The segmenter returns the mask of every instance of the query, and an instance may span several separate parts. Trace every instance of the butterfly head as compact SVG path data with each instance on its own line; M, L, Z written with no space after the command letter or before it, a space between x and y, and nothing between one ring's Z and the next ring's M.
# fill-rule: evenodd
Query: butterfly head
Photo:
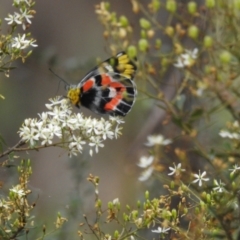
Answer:
M72 104L79 108L80 106L80 88L75 85L71 85L67 86L67 96L69 100L70 100Z

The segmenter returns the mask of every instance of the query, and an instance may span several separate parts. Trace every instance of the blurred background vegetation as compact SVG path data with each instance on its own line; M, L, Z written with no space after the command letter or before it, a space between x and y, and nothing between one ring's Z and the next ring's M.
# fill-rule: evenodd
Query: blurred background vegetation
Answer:
M10 78L2 75L0 79L1 93L6 99L0 101L1 116L0 121L0 133L8 146L13 146L19 139L17 132L25 118L34 118L43 111L49 98L65 94L64 86L59 85L58 79L48 71L49 67L69 82L76 83L99 61L107 58L122 50L127 50L130 54L137 52L139 70L135 80L138 87L139 96L132 110L126 118L122 135L118 140L108 141L100 153L90 157L87 152L70 159L64 150L56 148L45 149L37 152L21 153L24 158L31 158L33 166L33 174L30 179L30 188L33 192L31 198L38 204L34 209L37 231L30 231L31 237L36 238L42 230L43 223L47 230L52 228L57 212L61 212L68 220L55 235L51 235L48 239L77 239L78 223L82 222L84 213L90 219L95 217L94 201L95 197L94 189L85 178L91 173L100 177L99 196L105 210L109 201L119 198L122 206L135 205L137 200L143 201L146 197L146 189L150 192L151 199L167 192L162 186L166 181L183 201L183 191L175 189L183 183L191 183L193 173L205 170L212 181L203 189L191 187L191 195L209 205L210 211L202 207L202 212L194 208L196 215L191 215L187 221L181 220L180 225L166 224L175 230L179 225L186 229L191 219L194 224L189 227L193 235L188 235L189 239L238 239L238 233L232 234L237 229L238 217L233 204L227 205L237 194L238 174L233 178L229 171L233 164L238 164L239 154L239 125L227 122L239 119L239 32L238 28L240 4L238 0L224 1L176 1L140 0L122 1L112 0L104 6L98 1L36 1L36 14L32 20L31 31L32 35L37 41L38 46L24 64L20 61L13 63L17 68L10 72ZM141 156L147 154L154 156L154 177L143 183L138 181L140 171L136 164ZM173 144L160 149L149 149L144 146L148 136L154 134L161 134L167 138L173 140ZM3 192L11 188L16 179L16 168L1 168L0 173ZM173 177L171 182L163 175L172 163L182 163L183 168L188 171L179 178ZM211 190L217 177L226 184L226 195L217 195ZM8 12L12 12L12 2L6 0L1 3L0 15L4 18ZM229 132L230 143L219 136L220 130L227 127L237 134L235 138ZM166 208L171 210L178 205L180 200L173 199L173 205L169 204ZM209 232L219 230L215 236L208 233L202 233L207 224ZM148 230L144 236L148 239L154 236ZM87 115L97 116L85 109L80 109ZM7 31L7 25L2 23L2 32ZM114 230L104 225L103 229L107 232ZM94 11L98 4L98 16ZM179 234L179 240L187 236ZM191 210L190 205L185 208ZM174 239L167 235L168 239Z

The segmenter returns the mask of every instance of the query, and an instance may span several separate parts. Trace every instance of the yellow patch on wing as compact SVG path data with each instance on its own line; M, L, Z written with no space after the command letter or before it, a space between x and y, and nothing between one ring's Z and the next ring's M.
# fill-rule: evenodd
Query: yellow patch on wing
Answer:
M131 62L129 58L126 54L124 54L118 57L118 66L116 66L116 67L120 73L127 77L128 78L132 79L135 72L135 67Z

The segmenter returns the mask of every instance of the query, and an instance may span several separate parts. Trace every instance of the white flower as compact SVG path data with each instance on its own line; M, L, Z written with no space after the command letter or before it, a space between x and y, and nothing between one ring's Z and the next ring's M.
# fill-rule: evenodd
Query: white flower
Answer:
M33 18L33 16L34 15L30 14L29 10L25 9L24 10L20 9L21 14L20 15L21 19L25 19L26 20L22 22L22 26L23 30L26 30L26 22L29 24L31 24L31 22L30 18Z
M22 20L20 18L20 14L15 12L14 11L14 15L8 14L8 18L5 18L5 19L8 23L10 25L14 23L18 24L22 24Z
M217 186L212 189L217 192L221 192L225 191L224 185L225 187L226 184L222 182L221 183L221 179L219 182L216 180L214 180L214 185Z
M111 128L112 126L109 121L105 121L102 126L102 127L101 131L100 131L104 140L108 139L106 138L112 139L114 135L114 133Z
M14 2L17 6L18 5L23 2L24 3L25 3L30 6L29 0L14 0Z
M82 145L86 144L86 141L83 141L81 137L73 136L72 142L69 144L69 147L70 149L75 148L80 152L82 152Z
M195 48L191 51L186 49L184 54L181 54L181 55L177 57L177 62L174 64L173 65L178 68L180 68L189 67L193 65L198 56L198 50L199 49Z
M123 120L124 119L118 116L111 116L110 114L109 118L111 122L117 122L119 124L125 123L125 121Z
M152 164L154 160L154 157L153 156L145 157L147 156L142 156L140 159L139 163L137 163L138 166L142 168L146 168Z
M20 197L24 196L25 194L24 190L22 189L21 188L18 184L17 186L16 186L11 189L10 188L10 192L14 193Z
M34 146L36 142L37 141L39 140L39 136L37 135L37 131L34 127L36 126L27 126L29 121L29 119L26 119L24 123L26 125L23 125L20 129L20 136L22 139L23 140L27 142L30 142L30 146Z
M26 35L24 33L22 36L19 34L18 33L18 37L13 38L13 42L11 46L13 48L20 49L24 49L30 46L34 47L38 47L37 46L36 44L32 44L36 41L34 40L27 40L25 39Z
M99 151L98 147L104 147L104 143L103 145L102 141L100 137L91 137L90 139L91 143L90 141L89 146L94 147L95 145L95 152L98 153L98 149Z
M88 122L87 126L88 125L87 133L90 134L93 132L97 135L100 133L99 130L100 128L101 130L102 124L99 120L98 122L97 119L91 119L89 118Z
M156 145L167 145L172 143L172 140L168 139L163 139L165 138L161 135L152 135L147 137L148 142L144 145L149 146L151 146L149 147Z
M162 227L164 228L158 227L157 230L152 230L152 232L157 233L162 233L166 234L167 232L168 230L169 232L170 228L166 228Z
M115 129L114 133L116 140L121 134L122 127L119 127L119 124L118 124Z
M151 177L149 176L151 176L154 169L152 166L148 168L142 172L140 177L137 179L140 181L145 181Z
M233 169L229 169L229 171L233 171L230 173L233 174L237 171L240 170L240 166L239 168L238 164L235 164L233 167Z
M30 24L31 24L31 22L30 18L32 18L34 17L30 14L29 13L26 8L24 11L21 9L20 8L21 16L23 19L24 17L26 21Z
M26 119L19 131L19 134L22 140L26 142L30 142L30 145L37 148L36 144L40 141L42 145L56 145L62 147L67 148L70 156L76 155L82 152L83 148L83 145L87 143L90 147L90 154L91 156L94 150L97 154L100 147L104 147L103 141L107 139L113 139L114 133L120 135L120 129L117 122L112 122L102 118L99 120L95 118L85 117L80 113L76 114L72 112L69 100L61 99L58 97L49 101L52 103L45 105L50 111L39 114L39 120L35 119ZM61 139L55 143L54 142L55 138Z
M120 203L118 198L117 198L112 201L113 205L116 205Z
M174 162L174 167L169 167L169 170L173 171L168 174L169 175L174 175L175 174L177 176L181 174L179 173L186 171L185 169L181 169L181 163L180 163L176 166Z
M201 174L200 170L199 169L199 174L193 174L196 179L191 183L195 183L199 182L199 186L201 187L202 185L202 181L209 181L209 178L204 178L205 174L206 176L206 171L205 171Z
M240 134L236 133L232 133L228 131L224 130L221 130L219 134L219 135L223 138L238 139L236 140L240 139Z
M51 131L49 130L51 129L45 128L41 131L41 137L43 140L41 144L43 145L48 144L52 144L53 135Z

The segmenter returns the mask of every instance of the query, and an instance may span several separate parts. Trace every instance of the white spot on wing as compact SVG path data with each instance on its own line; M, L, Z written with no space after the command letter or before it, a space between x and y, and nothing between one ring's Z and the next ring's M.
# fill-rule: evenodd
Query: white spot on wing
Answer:
M115 88L113 88L109 87L109 96L107 97L114 98L117 94L117 92Z

